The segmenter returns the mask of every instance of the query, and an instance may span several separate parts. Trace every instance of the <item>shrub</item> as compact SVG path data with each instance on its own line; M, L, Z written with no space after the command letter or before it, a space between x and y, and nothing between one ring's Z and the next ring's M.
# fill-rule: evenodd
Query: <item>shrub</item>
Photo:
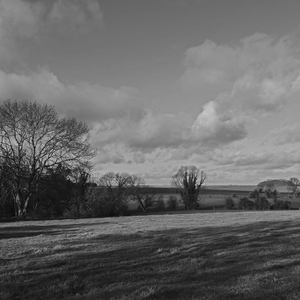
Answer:
M271 207L272 209L277 210L286 209L290 209L290 207L291 205L289 201L285 200L279 200L275 201L273 205Z
M254 202L250 200L246 197L242 198L241 198L238 205L238 208L242 210L253 210L255 206Z
M128 206L125 201L116 201L116 199L112 199L112 197L106 193L102 189L94 188L88 191L86 196L86 200L84 204L84 208L80 215L83 217L104 217L123 216L129 214Z
M235 204L234 200L230 197L225 200L225 205L226 209L235 209Z
M167 208L170 210L176 210L177 206L177 198L173 196L170 195L168 200L167 201Z
M266 197L262 196L262 197L257 198L254 203L255 205L255 209L258 210L269 210L270 208L270 204Z

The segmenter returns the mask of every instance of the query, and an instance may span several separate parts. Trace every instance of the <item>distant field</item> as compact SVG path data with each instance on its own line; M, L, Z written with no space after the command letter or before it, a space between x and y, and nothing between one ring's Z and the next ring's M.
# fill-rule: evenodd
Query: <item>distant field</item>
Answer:
M234 193L238 198L243 197L250 196L248 195L258 187L254 185L230 185L226 186L222 185L216 185L212 186L204 186L200 194L200 207L203 209L224 209L226 197L231 197ZM180 196L176 189L171 187L151 187L147 188L147 192L155 194L165 201L166 204L170 196L175 197L178 201L178 209L183 209L184 205L181 203ZM283 198L291 202L292 208L300 208L300 199L289 198L289 195L285 187L280 187L276 189L281 193ZM135 210L139 205L135 202L130 202L128 207L132 210Z
M201 212L186 214L141 216L94 219L0 223L0 300L20 299L29 300L101 299L106 300L204 299L300 299L299 279L300 273L300 224L299 211L225 212Z
M256 189L258 187L255 185L207 185L209 186L204 186L203 189L214 190L219 190L224 191L229 190L235 192L239 191L243 191L250 192Z

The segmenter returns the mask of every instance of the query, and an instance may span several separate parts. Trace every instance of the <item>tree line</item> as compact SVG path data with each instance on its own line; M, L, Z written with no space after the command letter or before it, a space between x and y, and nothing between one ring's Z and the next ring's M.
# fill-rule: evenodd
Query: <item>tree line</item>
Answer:
M91 182L90 175L92 168L90 161L97 154L89 142L89 128L84 122L80 122L73 118L59 117L54 107L47 104L40 104L36 102L7 100L0 105L0 218L21 217L27 216L50 217L111 216L125 214L127 210L127 202L131 200L137 202L140 210L146 212L150 207L163 205L162 200L146 188L145 180L138 176L125 173L105 173L97 182ZM206 177L205 173L201 172L194 166L181 167L172 179L172 183L178 190L187 209L193 209L197 207L199 192Z

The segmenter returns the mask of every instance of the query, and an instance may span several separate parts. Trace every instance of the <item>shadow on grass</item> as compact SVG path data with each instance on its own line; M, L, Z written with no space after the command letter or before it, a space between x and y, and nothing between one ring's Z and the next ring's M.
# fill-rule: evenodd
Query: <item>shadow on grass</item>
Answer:
M17 266L6 264L5 269L1 269L0 299L115 299L129 300L154 299L300 299L300 286L298 280L300 273L300 221L277 222L263 222L237 227L185 229L175 229L153 232L144 232L131 235L100 235L77 243L81 250L67 255L62 252L56 256L46 254L38 262L35 255L28 255L26 263ZM46 229L39 228L42 232Z
M3 239L29 237L41 235L56 235L61 234L66 232L77 231L80 227L91 226L95 226L99 227L99 223L95 224L89 223L81 223L77 224L68 225L70 224L51 225L47 225L43 226L39 225L35 225L27 226L29 225L21 226L13 226L15 227L8 226L4 227L0 227L0 240ZM103 224L110 223L108 222L102 222L100 225Z

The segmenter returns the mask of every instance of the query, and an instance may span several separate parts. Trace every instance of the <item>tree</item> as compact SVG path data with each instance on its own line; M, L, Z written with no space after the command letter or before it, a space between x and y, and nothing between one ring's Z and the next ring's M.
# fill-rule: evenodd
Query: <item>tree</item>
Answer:
M289 183L290 183L287 187L290 192L291 190L291 192L293 196L293 197L297 197L297 196L299 192L300 180L298 178L294 177L292 177L291 179L290 177Z
M74 192L74 183L70 179L70 170L59 165L55 168L47 169L41 178L39 184L38 193L32 197L31 204L33 214L34 214L40 217L61 217L65 212L70 210L70 207L72 203L72 199Z
M12 178L12 175L9 168L6 166L6 162L2 160L0 164L0 218L9 218L13 216L14 216L15 209L14 204L12 200L12 196L13 196L9 188L10 183Z
M87 170L80 167L77 167L72 170L70 170L70 176L69 176L73 185L71 199L70 203L71 207L71 209L75 214L76 217L80 217L81 213L82 210L86 200L86 196L87 190L89 183L90 175L87 171Z
M39 183L43 174L47 168L55 168L58 164L71 169L77 167L85 168L89 165L89 161L95 154L89 143L89 130L87 125L72 118L63 118L59 119L54 107L46 104L39 104L35 102L22 101L20 102L7 100L0 105L0 159L5 161L12 174L12 179L10 187L13 194L14 201L16 208L16 215L26 215L28 204L33 195L37 193Z
M206 173L200 170L194 166L181 166L177 173L172 177L172 184L179 190L182 200L185 205L186 209L196 209L198 202L198 198L202 185L207 178ZM200 179L199 176L199 171L200 173Z
M112 216L122 214L127 208L126 202L127 202L129 194L128 188L130 180L130 175L126 173L119 173L109 172L102 176L99 181L99 185L104 191L105 197L107 204L110 208L110 212L109 215Z
M145 180L142 178L136 175L130 175L128 179L128 183L130 195L131 195L131 199L138 202L139 206L138 208L145 212L153 205L155 194L147 192L147 189L145 185Z

